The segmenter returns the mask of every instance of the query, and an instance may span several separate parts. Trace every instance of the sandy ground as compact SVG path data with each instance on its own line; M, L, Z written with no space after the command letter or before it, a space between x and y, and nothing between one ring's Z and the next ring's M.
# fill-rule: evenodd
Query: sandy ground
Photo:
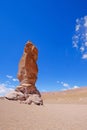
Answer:
M87 130L87 105L85 104L66 104L50 103L49 102L47 103L45 102L43 106L38 106L31 104L33 105L20 104L19 102L13 101L9 101L5 99L5 100L0 99L0 130Z

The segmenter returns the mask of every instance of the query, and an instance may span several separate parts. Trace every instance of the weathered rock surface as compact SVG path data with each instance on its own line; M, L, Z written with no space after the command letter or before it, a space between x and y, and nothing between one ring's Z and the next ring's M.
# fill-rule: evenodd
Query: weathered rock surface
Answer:
M37 105L43 105L43 101L39 96L38 94L29 94L29 98L28 96L27 101L26 99L23 103L31 105L29 104L33 103Z
M24 101L24 94L20 92L14 91L11 92L5 95L6 98L10 100L18 100L23 99Z
M37 62L36 64L38 57L38 51L36 47L30 42L28 41L25 46L23 55L19 63L19 67L18 74L17 76L20 82L20 84L15 90L13 93L8 93L10 94L6 95L6 98L12 100L17 100L24 101L24 103L31 104L32 102L38 105L42 105L43 103L43 101L42 101L40 92L38 91L35 85L37 79L38 69Z
M38 51L36 47L30 42L27 42L25 48L24 49L24 53L20 61L19 65L18 78L21 84L27 83L28 84L35 84L35 83L37 79L38 68L36 63L38 56Z

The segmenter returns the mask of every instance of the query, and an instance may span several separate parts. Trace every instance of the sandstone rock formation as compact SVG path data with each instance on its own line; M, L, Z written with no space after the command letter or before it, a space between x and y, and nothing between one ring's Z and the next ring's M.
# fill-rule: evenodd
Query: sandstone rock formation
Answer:
M35 84L37 78L38 68L36 63L38 56L38 51L36 47L30 42L27 42L25 48L24 49L24 53L20 61L19 65L18 78L21 84L27 84L25 83L30 84L36 85Z
M14 100L21 100L26 103L29 104L33 103L32 102L38 105L42 105L43 103L43 101L42 101L40 93L35 86L36 81L37 79L38 67L36 61L37 63L38 55L38 51L36 47L30 42L28 41L25 46L23 55L19 63L19 67L18 74L17 76L20 82L20 84L16 89L14 93L13 91L13 95L14 95L16 96L13 96L13 99L12 98L12 93L9 94L5 97L9 99L10 99ZM10 96L11 98L9 98Z

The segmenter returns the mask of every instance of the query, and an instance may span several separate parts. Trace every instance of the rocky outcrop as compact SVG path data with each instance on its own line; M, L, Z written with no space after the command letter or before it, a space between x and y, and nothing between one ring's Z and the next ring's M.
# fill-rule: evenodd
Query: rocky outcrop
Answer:
M17 76L20 82L20 85L16 87L18 88L15 89L15 92L13 92L13 96L12 98L12 93L11 93L7 95L6 94L6 98L14 100L20 100L24 102L24 103L31 104L32 102L38 105L42 105L43 103L43 101L42 101L40 92L38 91L35 85L37 79L38 69L37 62L36 64L38 57L38 51L36 47L30 42L28 41L25 46L23 55L19 63L18 75Z

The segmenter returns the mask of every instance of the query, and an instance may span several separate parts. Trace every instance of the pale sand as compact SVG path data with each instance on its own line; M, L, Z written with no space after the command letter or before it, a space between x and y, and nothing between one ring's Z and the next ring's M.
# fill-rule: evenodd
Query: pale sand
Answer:
M85 104L57 104L50 102L52 103L47 103L45 102L43 106L30 105L22 104L18 103L20 102L13 101L9 101L5 99L5 100L0 99L0 130L87 130L87 105ZM45 100L46 102L46 99Z

